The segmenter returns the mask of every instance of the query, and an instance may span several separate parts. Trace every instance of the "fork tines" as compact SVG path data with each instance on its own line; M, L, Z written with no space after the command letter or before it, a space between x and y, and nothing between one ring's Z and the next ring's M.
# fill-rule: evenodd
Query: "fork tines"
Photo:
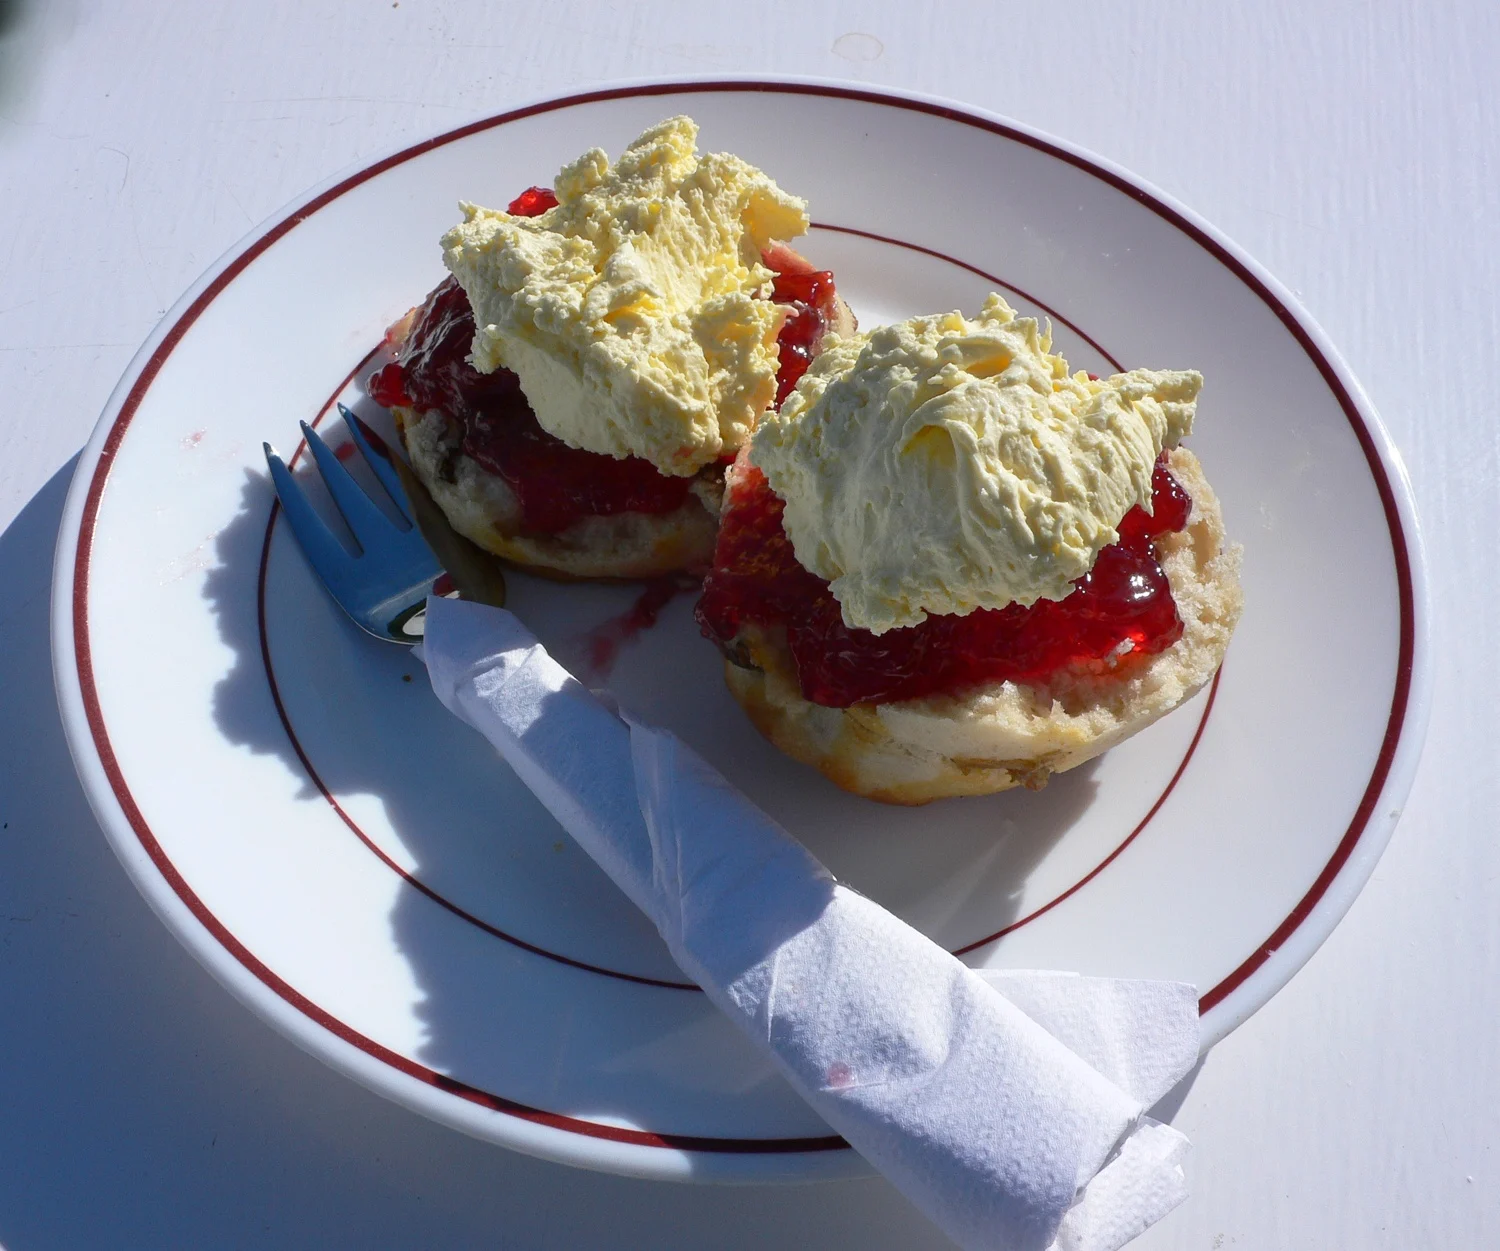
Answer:
M351 412L340 403L339 410L352 441L399 513L400 522L391 520L358 483L316 431L305 422L300 423L302 434L330 497L348 527L359 550L352 555L329 528L295 480L290 468L267 442L263 447L276 492L293 532L313 568L333 596L358 625L379 637L415 641L399 628L443 571L415 523L411 506L384 444Z

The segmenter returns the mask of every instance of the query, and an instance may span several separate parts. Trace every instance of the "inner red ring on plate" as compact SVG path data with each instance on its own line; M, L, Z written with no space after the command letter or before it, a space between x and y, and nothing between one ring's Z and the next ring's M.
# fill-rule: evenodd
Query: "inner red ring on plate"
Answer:
M112 748L95 684L89 629L89 575L95 527L109 473L134 416L162 366L199 316L247 266L297 225L356 186L419 155L468 136L524 118L589 103L694 93L762 93L830 97L925 114L990 133L1058 159L1105 183L1154 212L1208 252L1260 298L1308 356L1339 403L1364 454L1381 501L1392 546L1400 615L1397 659L1390 712L1371 775L1350 822L1322 871L1287 917L1232 973L1200 997L1200 1012L1208 1012L1259 970L1308 918L1348 862L1367 829L1394 762L1410 698L1415 648L1415 593L1410 554L1395 494L1373 435L1334 366L1290 308L1222 244L1174 208L1116 173L1035 135L945 105L842 86L746 81L710 81L655 84L597 90L535 104L461 127L412 146L357 171L290 212L225 265L173 323L142 366L105 437L85 495L74 562L71 623L81 699L94 747L117 804L148 858L189 912L238 963L281 999L346 1043L419 1081L495 1111L585 1136L639 1145L711 1152L748 1153L824 1151L848 1146L837 1137L778 1140L707 1138L625 1129L521 1105L438 1074L354 1031L282 980L241 943L198 898L159 844L135 801Z
M615 979L670 989L701 991L696 984L646 977L587 962L531 943L477 916L441 894L394 861L352 817L326 785L298 735L283 701L272 658L267 631L265 595L273 533L280 508L273 500L262 545L257 584L257 624L264 671L274 705L292 747L312 783L348 829L380 861L412 887L454 915L506 943L555 962ZM1194 735L1168 782L1139 823L1102 860L1051 900L998 930L953 949L953 954L962 956L994 942L1047 913L1083 888L1126 850L1161 809L1185 771L1196 750L1213 707L1220 681L1216 672ZM1078 326L1029 293L977 267L930 248L851 227L814 223L814 229L853 235L924 254L966 270L1036 306L1088 343L1118 372L1125 366ZM378 347L366 355L342 380L309 424L317 428L356 377L371 365L380 351ZM302 440L287 463L294 468L307 446Z

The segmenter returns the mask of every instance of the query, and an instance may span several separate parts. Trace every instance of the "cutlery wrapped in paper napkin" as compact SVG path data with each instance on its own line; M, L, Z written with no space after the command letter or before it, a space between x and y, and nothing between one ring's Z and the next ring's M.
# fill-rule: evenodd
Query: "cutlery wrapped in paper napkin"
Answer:
M657 926L681 969L770 1056L780 1072L825 1120L961 1247L1103 1251L1123 1245L1183 1200L1185 1137L1142 1114L1191 1069L1198 1056L1198 1014L1194 988L1179 983L1087 978L1064 973L978 973L881 907L841 884L804 848L673 735L622 718L558 665L512 613L470 602L429 600L422 652L434 690L447 708L481 732L557 819Z

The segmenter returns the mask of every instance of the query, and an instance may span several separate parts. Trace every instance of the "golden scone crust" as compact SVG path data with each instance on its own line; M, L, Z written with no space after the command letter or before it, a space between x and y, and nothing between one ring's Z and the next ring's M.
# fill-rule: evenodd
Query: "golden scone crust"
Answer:
M1242 609L1239 546L1226 543L1220 506L1193 453L1179 447L1169 452L1169 466L1194 503L1186 529L1161 536L1155 544L1185 628L1179 641L1155 656L1061 673L1044 687L1002 682L965 693L841 709L818 706L802 698L786 643L765 632L747 629L738 638L753 669L726 662L726 684L762 734L787 754L816 768L843 789L891 804L919 804L943 797L986 794L1022 785L1038 789L1050 776L1091 759L1157 720L1195 694L1216 673Z

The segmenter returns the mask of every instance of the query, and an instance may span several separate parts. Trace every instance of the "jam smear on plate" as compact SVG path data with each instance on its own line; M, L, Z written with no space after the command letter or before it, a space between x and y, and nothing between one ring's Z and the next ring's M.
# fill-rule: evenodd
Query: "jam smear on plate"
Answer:
M728 504L722 520L714 564L695 612L703 632L735 659L736 637L744 624L783 628L805 699L833 708L950 694L1005 680L1040 683L1068 667L1122 656L1155 654L1177 641L1183 628L1168 582L1152 547L1153 538L1186 526L1192 501L1167 467L1164 453L1153 470L1153 513L1135 507L1121 520L1119 541L1101 551L1094 566L1064 600L930 617L919 624L878 634L846 625L827 582L800 566L782 524L783 505L759 470L745 463L732 477Z
M586 516L605 516L628 512L665 515L685 505L694 478L663 475L648 461L636 457L617 458L572 447L541 428L513 373L504 369L481 375L468 361L475 323L463 289L451 276L430 294L416 314L398 360L374 373L368 392L379 405L442 411L461 424L463 452L508 483L520 502L522 531L531 534L556 534ZM792 308L781 330L777 404L788 394L809 364L833 306L832 273L811 272L777 276L773 299ZM558 203L550 188L532 186L509 204L511 214L535 217Z
M587 678L591 683L607 680L621 651L640 635L656 626L661 613L678 594L698 588L698 580L685 573L655 578L646 582L630 608L590 629L584 637L588 660Z

